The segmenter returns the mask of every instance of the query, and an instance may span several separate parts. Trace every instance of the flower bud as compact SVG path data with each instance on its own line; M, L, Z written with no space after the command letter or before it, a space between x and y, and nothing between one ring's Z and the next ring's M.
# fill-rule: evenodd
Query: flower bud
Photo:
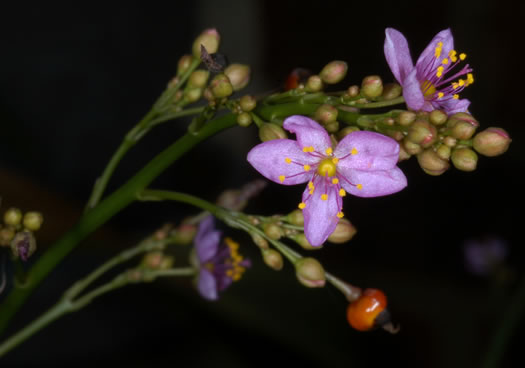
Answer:
M449 136L447 136L443 139L443 143L449 147L453 147L456 146L457 142L457 139L453 137Z
M477 154L473 150L469 148L463 147L465 148L458 148L453 151L451 156L451 160L454 166L458 169L464 171L473 171L476 169L478 158Z
M337 60L329 63L323 68L319 75L324 83L329 84L335 84L341 81L346 75L348 67L346 62Z
M263 230L264 232L270 239L277 240L281 238L283 234L283 231L281 227L275 223L267 223L263 225Z
M24 227L28 230L35 231L39 230L43 222L43 217L41 213L33 211L26 213L23 218L23 223Z
M10 208L5 212L4 217L4 223L7 225L13 226L17 226L21 223L22 217L22 213L20 209L16 208Z
M400 144L399 147L399 151L398 162L401 162L406 160L410 158L411 157L411 153L410 155L405 149L404 146Z
M333 122L337 120L338 113L338 109L331 105L327 104L323 104L318 107L314 114L314 119L320 123L320 124L325 125Z
M195 70L190 76L188 80L188 86L190 87L199 88L203 88L205 87L208 80L210 74L209 71L205 70Z
M271 123L264 123L259 129L259 137L262 142L264 142L276 139L282 139L287 138L287 135L285 131L279 126L275 124Z
M237 117L237 124L242 127L248 127L252 122L252 117L250 113L246 112L241 112Z
M269 249L269 245L267 240L263 237L260 235L256 233L251 233L252 239L256 246L262 249Z
M402 92L402 88L399 84L395 83L389 83L384 86L382 96L385 100L391 100L396 98L400 96Z
M295 265L296 271L296 275L298 279L304 286L313 288L316 287L323 287L325 284L325 274L323 266L315 259L310 257L306 257L301 259L297 261Z
M436 150L436 153L441 159L449 161L451 154L451 148L445 144L441 144Z
M450 117L447 122L447 127L449 127L451 131L451 136L458 139L463 140L470 139L479 125L476 119L467 113L461 112L460 113L456 113L451 116Z
M163 252L159 251L153 251L146 254L145 254L142 260L141 265L147 268L154 269L159 269L163 260L164 256Z
M263 259L266 265L275 270L278 271L282 269L284 264L282 256L279 252L273 249L263 249L262 252Z
M202 88L187 88L189 89L185 89L184 94L185 99L188 103L192 103L197 101L201 98L203 90Z
M230 96L233 92L233 87L228 77L224 74L217 74L212 80L209 87L212 93L215 98L222 98Z
M188 245L192 243L195 236L197 232L197 228L195 225L191 224L181 224L174 232L173 236L173 240L175 244L186 245Z
M193 60L193 57L190 55L184 55L179 59L177 69L177 76L183 75L190 66Z
M195 40L192 47L192 51L193 55L197 58L201 58L201 45L203 45L209 54L217 53L219 46L220 40L220 36L216 29L209 28L202 32Z
M347 93L349 97L357 97L360 93L360 91L359 86L355 85L352 85L347 89Z
M11 242L15 235L15 231L14 228L10 227L3 227L5 228L0 228L0 246L9 246Z
M474 137L473 142L473 146L476 151L481 154L485 156L491 157L500 155L507 151L512 140L510 138L509 134L504 130L500 128L494 127L490 127L479 133Z
M418 154L422 151L422 147L420 145L409 140L408 137L405 137L402 142L402 145L405 151L409 154L414 155Z
M373 98L381 96L383 92L383 86L382 81L380 77L376 75L372 75L364 78L361 85L361 93L364 97L369 98Z
M342 217L339 221L333 233L329 236L327 240L332 243L339 244L345 243L351 239L357 232L357 230L353 224L348 220Z
M304 217L302 211L298 209L296 209L287 215L287 221L292 224L298 226L303 226L304 224Z
M342 140L347 135L360 130L358 127L354 126L347 126L339 131L337 135L338 140Z
M253 110L256 106L256 100L253 96L249 95L244 95L246 96L241 97L239 101L239 104L242 110L246 112L249 112Z
M324 126L327 132L330 133L335 133L339 131L339 126L340 126L338 121L334 121L334 122L329 123Z
M417 159L420 166L426 173L430 175L437 176L442 174L450 167L449 163L438 156L436 152L429 148L423 151L417 155Z
M319 250L323 248L323 245L319 246L315 246L315 247L311 245L304 234L305 233L299 233L295 234L289 235L289 238L296 242L299 245L304 249L307 250Z
M420 119L415 121L409 128L407 137L411 142L416 143L420 145L424 148L431 146L437 139L437 131L435 127L428 122Z
M305 88L307 92L318 92L322 90L323 88L323 82L320 76L318 75L313 75L308 78L308 79L306 83Z
M442 125L446 123L448 118L448 115L444 112L440 110L433 110L429 115L429 119L432 124L437 125Z
M237 91L245 87L249 83L250 79L250 68L248 65L240 64L231 64L223 71L229 78L234 91Z
M36 241L31 231L21 231L16 234L12 240L10 245L14 257L17 258L19 257L22 261L26 261L36 250Z
M414 112L410 111L403 111L397 116L396 120L400 126L408 126L412 124L415 120L416 119L416 115Z

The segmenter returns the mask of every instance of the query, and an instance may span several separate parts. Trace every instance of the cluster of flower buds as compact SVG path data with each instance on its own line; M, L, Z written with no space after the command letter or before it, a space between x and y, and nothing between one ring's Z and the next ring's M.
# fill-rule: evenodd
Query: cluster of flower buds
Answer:
M253 96L249 95L245 95L238 100L232 103L231 109L233 113L237 115L237 124L242 127L246 127L250 126L253 120L252 112L255 108L257 104L256 100Z
M41 213L33 211L26 212L25 215L19 208L10 208L4 213L3 220L3 224L0 225L0 247L10 247L14 257L26 261L36 250L36 241L33 233L38 230L39 230L43 222L43 217Z

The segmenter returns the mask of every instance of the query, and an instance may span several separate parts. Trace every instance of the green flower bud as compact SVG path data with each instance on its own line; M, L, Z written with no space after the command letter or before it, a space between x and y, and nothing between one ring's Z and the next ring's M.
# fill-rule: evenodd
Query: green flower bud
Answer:
M0 246L9 246L11 242L15 235L15 231L14 228L10 227L3 227L5 228L0 228Z
M152 269L159 269L163 260L164 256L163 252L159 251L153 251L144 255L141 264L144 267Z
M334 121L334 122L329 123L324 126L327 132L330 133L335 133L339 131L339 126L340 126L338 121Z
M223 71L229 78L234 91L237 91L245 87L249 83L250 79L250 68L248 65L238 64L231 64Z
M4 223L7 225L13 226L17 226L21 223L22 217L22 213L20 209L16 208L10 208L5 212L4 217Z
M451 156L451 160L454 166L458 169L464 171L473 171L476 169L478 158L477 154L473 150L469 148L463 147L465 148L458 148L453 151Z
M457 143L457 139L453 137L449 136L447 136L443 139L443 143L449 147L454 147Z
M301 259L297 261L295 265L296 271L296 275L298 279L304 286L313 288L318 287L324 287L325 283L325 274L323 266L315 259L310 257L306 257Z
M451 134L455 138L462 140L466 140L471 138L479 126L479 124L476 119L467 113L461 112L460 113L456 113L451 116L450 117L447 122L447 127L450 128Z
M342 140L347 135L360 130L358 127L354 126L347 126L339 131L337 135L338 140Z
M437 132L436 127L424 120L416 120L410 127L408 133L407 138L411 141L420 145L424 148L430 147L437 139Z
M250 113L246 112L243 112L237 116L237 124L242 127L248 127L252 122L252 117Z
M400 96L402 92L402 88L399 84L395 83L389 83L384 86L382 96L385 100L391 100L396 98Z
M302 211L298 209L296 209L287 215L287 221L292 224L298 226L303 226L304 224L304 217Z
M197 232L197 228L195 225L191 224L182 224L177 228L176 228L173 234L173 240L175 244L186 245L188 245L192 243L195 236Z
M39 230L43 222L43 217L41 213L33 211L26 213L23 218L23 223L24 227L28 230L35 231Z
M451 154L451 148L445 144L441 144L436 150L436 153L441 159L449 161Z
M192 103L198 101L202 96L203 89L201 88L187 88L189 89L185 89L184 94L185 100L190 103Z
M269 245L267 240L263 237L260 235L256 233L251 233L252 239L256 246L257 246L262 249L269 249Z
M444 112L440 110L433 110L429 115L429 119L432 124L437 125L442 125L446 123L448 119L448 115Z
M278 271L282 269L284 264L282 255L277 251L273 249L263 249L262 252L263 259L266 265L275 270Z
M10 245L14 257L19 258L23 261L26 261L36 250L36 241L31 231L21 231L16 234L12 240Z
M287 138L287 135L285 131L279 126L275 124L271 123L264 123L259 129L259 137L262 142L265 142L270 140Z
M308 79L306 83L305 88L307 92L318 92L322 90L323 88L323 82L320 76L318 75L313 75L308 78Z
M212 93L215 98L222 98L230 96L233 92L233 87L228 77L224 74L217 74L212 80L209 87Z
M380 77L376 75L372 75L364 78L361 85L361 94L367 98L373 98L381 96L383 92L383 85L382 81Z
M477 134L476 135L473 140L473 148L479 153L485 156L491 157L500 155L507 151L512 140L507 132L501 128L491 127Z
M353 224L348 220L342 217L339 221L333 233L329 236L327 240L332 243L340 244L345 243L353 238L353 237L357 232L357 230Z
M414 112L410 111L402 111L396 118L397 123L402 126L408 126L412 124L415 120L416 119L416 115Z
M338 109L331 105L327 104L323 104L318 107L314 114L314 119L320 123L320 124L325 125L333 122L337 120L338 113Z
M246 96L241 97L239 101L239 104L242 110L246 112L249 112L253 110L256 106L256 100L253 96L249 95L244 95Z
M215 53L218 51L220 40L220 36L216 29L207 29L201 33L195 40L192 47L192 52L194 57L199 58L201 57L201 45L203 45L208 53L211 54Z
M398 162L400 162L409 159L411 156L412 155L407 152L402 144L400 144L399 147L399 153Z
M359 86L355 85L351 85L347 90L347 93L349 97L357 97L360 93L360 91Z
M323 245L314 247L310 244L303 233L298 233L296 234L289 235L289 238L296 242L299 245L304 249L307 250L317 250L322 249Z
M263 225L263 230L266 235L271 239L276 240L280 239L283 235L283 231L281 227L275 223L267 223Z
M336 60L329 63L323 68L319 75L324 83L329 84L335 84L341 81L346 75L348 68L347 63L343 61Z
M423 151L417 155L417 159L420 166L425 172L430 175L437 176L442 174L448 169L450 165L449 165L448 161L444 160L438 156L436 152L429 148Z
M177 76L183 75L190 66L193 60L193 59L192 55L184 55L179 59L177 69ZM175 81L174 85L176 83Z
M405 137L402 142L402 145L405 150L408 154L413 155L419 154L422 150L422 148L419 144L415 143L414 143L407 138L409 137Z
M206 85L210 74L209 71L205 70L195 70L190 76L188 80L188 86L196 88L204 88Z

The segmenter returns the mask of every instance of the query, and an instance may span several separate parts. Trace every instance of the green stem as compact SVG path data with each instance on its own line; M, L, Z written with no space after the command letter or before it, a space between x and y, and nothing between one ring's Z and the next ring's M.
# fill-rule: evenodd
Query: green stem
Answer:
M354 104L350 103L349 105L355 107L363 109L370 108L376 108L387 107L399 104L405 103L405 99L401 96L390 100L386 100L361 104L354 103Z

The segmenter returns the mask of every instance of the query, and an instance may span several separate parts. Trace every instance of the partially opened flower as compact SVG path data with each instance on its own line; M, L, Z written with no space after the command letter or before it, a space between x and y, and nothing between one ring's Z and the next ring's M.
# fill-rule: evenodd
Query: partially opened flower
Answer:
M435 109L441 109L450 114L467 111L470 101L466 99L459 99L459 93L466 87L474 82L472 71L468 64L460 68L459 63L467 58L465 53L458 54L454 47L454 41L450 29L443 30L435 36L419 57L414 67L407 41L403 34L392 28L386 28L386 36L384 47L385 56L392 72L397 80L403 86L403 95L407 105L411 109L416 110L431 111ZM465 79L459 78L465 75Z
M354 132L342 139L336 147L332 148L331 140L325 129L312 119L303 116L295 115L288 118L283 122L283 127L296 135L297 140L283 139L271 140L255 146L248 154L247 158L251 165L265 177L279 184L288 185L308 183L298 207L303 210L305 236L313 246L320 246L334 230L340 218L344 216L342 210L342 198L348 192L359 197L374 197L394 193L406 187L406 178L400 169L396 166L399 153L399 144L394 140L378 133L362 131Z
M197 285L198 290L202 297L209 300L217 300L220 292L227 288L231 283L240 279L245 269L251 265L250 261L244 258L238 253L239 244L228 238L224 238L224 244L220 244L221 236L221 232L215 229L213 216L209 216L202 220L195 238L195 248L199 270Z

